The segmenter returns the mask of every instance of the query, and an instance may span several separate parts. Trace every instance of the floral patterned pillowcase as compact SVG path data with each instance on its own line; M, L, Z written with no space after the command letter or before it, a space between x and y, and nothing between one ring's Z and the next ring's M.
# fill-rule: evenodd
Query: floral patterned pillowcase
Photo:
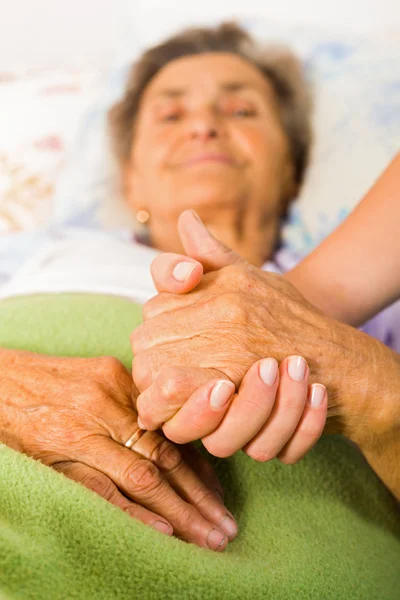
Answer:
M99 73L95 70L59 69L55 70L40 70L0 72L0 236L17 231L36 228L45 224L52 218L54 211L54 197L57 180L64 166L71 141L75 138L81 117L88 105Z

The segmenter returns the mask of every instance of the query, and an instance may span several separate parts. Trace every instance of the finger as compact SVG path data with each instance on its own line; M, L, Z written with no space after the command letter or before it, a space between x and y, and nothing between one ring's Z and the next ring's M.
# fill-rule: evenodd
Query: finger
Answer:
M175 535L189 542L218 551L224 550L228 542L228 538L226 534L201 515L198 509L181 498L154 464L132 451L103 436L97 436L97 440L92 438L90 450L82 452L82 462L106 474L126 496L153 512L159 515L172 525Z
M270 416L260 431L244 449L249 456L258 461L264 462L276 457L292 436L298 425L304 411L307 398L309 370L308 366L303 357L293 356L282 361L280 365L280 384L278 389L274 406Z
M239 262L244 262L242 258L230 249L225 246L211 234L202 222L197 214L192 210L186 210L180 216L178 222L178 231L185 251L188 256L200 262L204 268L204 272L214 271L220 269L225 266Z
M216 492L222 500L224 500L224 491L222 485L217 476L212 466L200 452L192 444L181 445L180 450L184 458L189 465L199 476L208 488Z
M185 256L171 253L163 253L155 258L151 265L151 272L154 283L159 292L169 292L175 294L183 294L190 291L197 286L203 275L203 266L198 262Z
M177 367L169 367L161 370L156 377L153 384L149 381L144 381L138 374L140 363L136 358L133 362L133 375L139 379L141 388L146 390L138 396L136 405L139 416L141 427L148 430L155 430L159 428L176 414L196 390L205 384L212 385L217 379L227 379L220 371L212 369ZM207 389L201 393L207 393ZM143 385L148 382L149 386Z
M164 292L157 295L148 300L143 306L142 312L144 321L154 318L160 314L174 311L198 304L207 294L207 288L214 283L218 276L217 272L204 275L201 280L193 290L188 294L173 294Z
M120 391L118 401L126 406L130 406L130 399L133 383L131 374L119 360L112 356L104 356L100 357L97 357L85 359L90 366L91 369L96 372L98 376L98 380L110 394L114 394L115 389L116 390Z
M279 381L278 362L273 358L267 358L253 364L246 374L240 387L239 392L234 398L219 426L209 435L203 438L203 444L211 454L223 458L233 454L252 440L264 425L269 417L274 406Z
M299 424L292 437L282 450L277 456L280 461L286 464L293 464L299 461L316 443L322 435L326 421L327 416L328 398L325 386L318 384L312 384L310 387L307 404Z
M161 314L170 312L190 306L197 303L204 295L203 284L201 282L196 289L189 294L185 295L172 294L168 293L161 293L151 298L143 305L142 310L143 321L147 321L156 317Z
M126 441L139 430L139 426L137 422L137 413L135 412L132 398L129 399L131 406L130 408L119 405L116 397L106 397L103 402L99 402L98 413L96 416L101 429L99 427L99 433L107 432L112 439L121 444L125 444Z
M172 535L173 529L171 525L165 519L143 507L129 500L121 494L111 479L104 474L86 465L75 462L64 462L53 466L57 471L63 474L70 479L80 484L104 498L105 500L118 507L129 514L133 518L138 520L168 535Z
M210 489L184 459L180 449L162 436L153 432L146 432L134 446L134 451L147 459L157 466L179 496L197 508L201 515L227 534L231 540L237 535L237 526L232 516L226 509L221 498L215 491Z
M225 379L209 382L202 386L194 392L173 417L163 424L163 430L165 435L171 440L179 444L183 444L200 439L214 431L218 426L222 420L234 396L235 390L235 385L231 382Z

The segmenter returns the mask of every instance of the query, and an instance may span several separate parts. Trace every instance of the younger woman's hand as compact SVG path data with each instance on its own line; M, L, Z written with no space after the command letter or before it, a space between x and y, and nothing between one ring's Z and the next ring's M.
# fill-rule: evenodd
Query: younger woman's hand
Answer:
M276 458L287 464L297 462L312 448L322 434L326 421L328 401L325 387L317 383L309 386L309 368L303 357L291 355L279 364L274 358L267 358L257 362L248 370L236 394L234 383L225 379L210 381L200 386L186 401L185 376L189 375L186 369L169 369L156 383L157 394L153 385L151 391L152 401L150 406L145 392L138 397L137 404L140 415L140 424L143 428L155 429L161 426L165 435L174 442L181 444L200 438L210 454L220 457L227 457L241 449L255 460L263 462Z

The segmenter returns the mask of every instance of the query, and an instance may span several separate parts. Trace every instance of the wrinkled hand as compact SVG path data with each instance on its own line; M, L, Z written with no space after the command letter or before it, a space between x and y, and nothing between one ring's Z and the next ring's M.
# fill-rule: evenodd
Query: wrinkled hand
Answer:
M43 462L98 493L136 518L170 535L174 533L185 540L220 551L236 534L236 525L222 503L221 487L209 464L191 447L179 449L159 434L146 431L130 450L123 445L138 430L137 416L131 400L135 395L132 378L120 362L110 357L85 359L48 357L27 352L0 350L0 440L15 449Z
M267 460L276 456L287 462L295 462L310 448L321 435L325 421L327 401L323 386L312 386L306 403L309 371L301 356L307 357L314 382L322 347L330 347L325 337L331 323L304 300L300 294L282 277L261 271L247 263L212 237L190 210L181 216L179 227L181 239L190 260L178 255L164 254L155 260L152 267L153 277L160 294L144 306L145 323L132 334L134 380L141 393L136 404L144 427L153 430L163 424L164 433L171 439L178 442L187 441L188 420L182 417L196 400L203 409L206 401L209 406L209 427L198 432L208 450L218 456L228 456L241 447L257 460ZM217 415L210 407L213 387L222 386L223 381L231 381L232 389L226 405ZM261 379L262 368L278 368L275 359L281 361L279 376L267 382ZM233 396L233 385L239 393ZM287 359L287 355L301 354Z

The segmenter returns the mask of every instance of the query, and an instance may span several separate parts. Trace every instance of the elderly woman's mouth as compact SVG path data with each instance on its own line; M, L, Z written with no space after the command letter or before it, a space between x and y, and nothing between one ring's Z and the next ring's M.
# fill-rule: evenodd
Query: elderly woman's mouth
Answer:
M228 155L223 153L208 152L206 153L202 153L181 162L180 167L191 167L202 164L207 163L211 163L225 165L233 167L237 166L236 165L236 161L232 157Z

